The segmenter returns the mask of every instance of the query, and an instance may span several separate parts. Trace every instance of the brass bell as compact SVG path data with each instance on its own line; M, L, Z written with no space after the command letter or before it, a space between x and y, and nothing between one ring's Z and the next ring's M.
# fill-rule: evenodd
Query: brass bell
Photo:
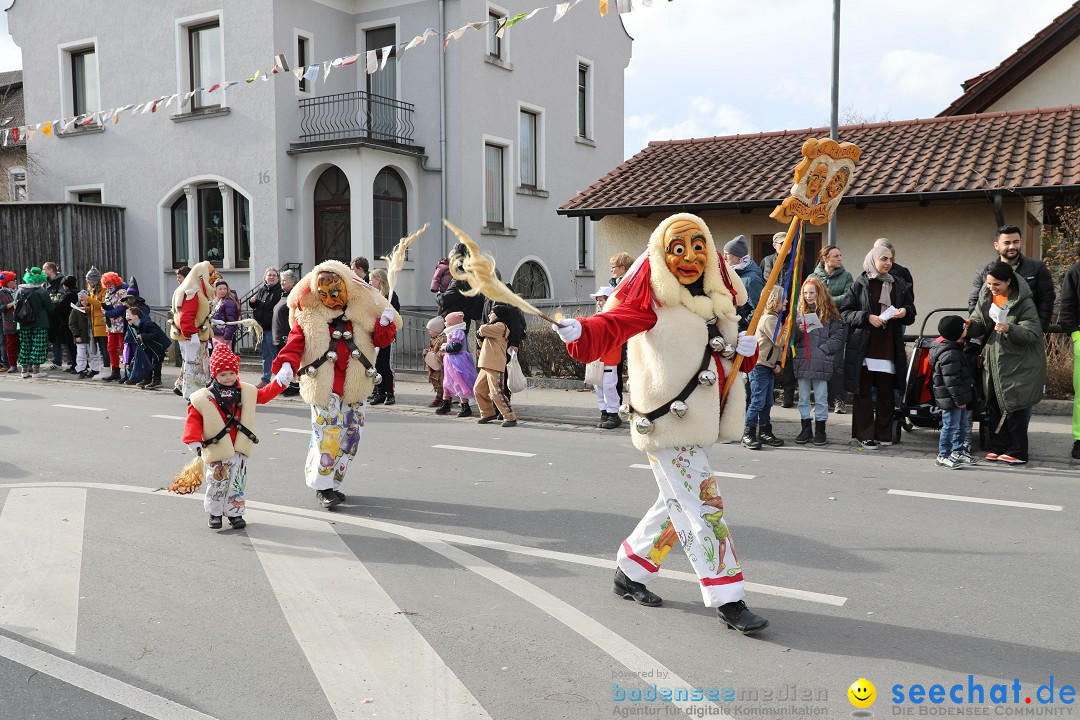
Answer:
M352 350L350 354L352 358L357 360L359 359L361 355L359 350Z
M335 362L338 356L335 351L328 351L326 354L326 358L331 362Z
M353 336L352 332L348 330L346 330L342 332L342 338L346 340L350 340Z
M715 372L711 370L704 370L698 374L698 383L705 386L713 386L717 380L717 376Z
M653 422L646 417L641 417L636 420L634 427L638 433L643 435L651 433L654 427Z
M366 368L366 373L369 378L377 378L378 374L377 370L373 367Z
M618 415L622 421L629 421L631 414L631 409L629 404L622 404L618 409Z
M669 407L671 413L675 414L677 417L681 418L685 416L688 408L685 402L677 400L671 403Z
M339 330L334 330L332 333L332 338L336 340L341 338L343 333Z

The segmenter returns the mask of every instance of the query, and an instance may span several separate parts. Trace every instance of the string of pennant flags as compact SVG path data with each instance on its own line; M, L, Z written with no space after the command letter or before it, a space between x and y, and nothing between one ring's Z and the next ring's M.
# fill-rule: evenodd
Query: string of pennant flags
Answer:
M495 22L495 36L501 39L505 31L523 21L530 20L543 11L552 9L549 5L511 16L468 23L454 30L442 33L432 28L428 28L408 42L336 58L309 65L291 68L284 53L275 55L273 67L269 71L258 70L251 76L241 80L218 82L207 88L197 88L187 92L162 95L153 100L83 114L76 116L0 130L0 144L5 147L28 141L38 133L46 137L61 135L77 127L81 128L93 125L117 124L125 112L135 116L166 110L174 106L179 113L197 95L204 92L209 94L242 85L251 85L259 81L265 82L278 75L292 74L298 79L314 85L321 75L324 83L334 69L351 66L363 60L366 73L370 75L385 69L389 59L426 44L430 38L441 37L441 50L446 51L451 43L458 41L470 30L485 30ZM553 22L558 22L573 8L585 0L569 0L555 5ZM615 8L620 15L633 11L633 0L615 0ZM611 6L610 0L598 0L601 17L607 15ZM651 6L654 0L637 0L645 7Z

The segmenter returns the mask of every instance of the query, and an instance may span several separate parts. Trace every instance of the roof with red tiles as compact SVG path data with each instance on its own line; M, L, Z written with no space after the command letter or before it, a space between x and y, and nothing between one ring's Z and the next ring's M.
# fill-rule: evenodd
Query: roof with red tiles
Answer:
M1080 191L1080 105L1056 108L844 126L839 129L839 139L859 145L863 153L852 183L844 199L844 204L917 199L923 201L1004 194L1043 194ZM788 195L804 140L829 136L827 127L722 137L654 142L563 205L558 212L563 215L598 217L611 214L716 210L773 206Z
M1063 48L1080 37L1080 0L1060 15L996 67L962 83L964 93L940 113L939 117L983 112Z

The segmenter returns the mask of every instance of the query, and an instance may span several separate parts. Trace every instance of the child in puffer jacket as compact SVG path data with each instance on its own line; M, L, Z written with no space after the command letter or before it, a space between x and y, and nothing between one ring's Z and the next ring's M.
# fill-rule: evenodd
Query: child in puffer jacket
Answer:
M799 408L802 428L795 440L796 444L805 444L812 439L814 445L827 445L826 426L828 411L828 385L837 359L846 339L846 331L830 293L818 276L811 276L803 283L796 318L794 373L798 383ZM811 390L814 398L814 426L811 430Z
M459 418L472 416L469 400L474 397L473 387L478 374L472 357L468 349L465 333L466 324L463 311L447 313L445 332L447 340L442 349L444 353L443 362L443 403L435 412L440 415L448 414L451 410L451 399L456 396L461 399L461 409L458 414Z
M935 403L942 411L942 427L940 432L937 465L951 469L955 469L978 462L966 450L966 436L971 423L971 411L969 407L975 398L973 375L965 349L968 323L960 316L950 315L940 319L938 329L942 339L933 345L929 355L932 368L932 384Z

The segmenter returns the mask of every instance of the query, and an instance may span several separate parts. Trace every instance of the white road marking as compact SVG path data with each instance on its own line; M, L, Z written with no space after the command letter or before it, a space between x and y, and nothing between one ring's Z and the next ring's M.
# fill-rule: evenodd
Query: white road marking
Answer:
M157 720L216 720L212 717L178 704L167 699L75 663L0 635L0 655L12 661Z
M107 410L104 408L102 408L83 406L64 404L54 404L53 407L72 409L92 411L101 412Z
M409 621L326 520L326 514L319 520L277 514L269 523L256 517L247 531L283 613L338 719L366 716L363 698L378 697L381 710L399 718L491 719L487 712Z
M733 473L714 471L713 475L717 477L721 477L737 479L751 480L756 478L756 475ZM632 469L651 469L651 466L647 464L633 464L629 466Z
M304 429L282 428L274 428L274 431L279 432L287 432L308 435L312 433L312 429Z
M9 491L0 519L0 625L11 631L70 653L75 653L76 643L86 490L79 488L38 488Z
M6 402L10 402L16 400L13 398L0 398L0 401Z
M614 570L616 566L615 560L542 549L485 539L417 529L402 525L341 514L333 514L334 523L354 525L413 539L417 533L423 533L424 538L442 541L456 545L483 547L516 554L581 565ZM748 592L784 597L835 606L845 606L846 597L769 585L746 582L745 587ZM18 483L0 484L0 488L72 487L107 490L144 494L155 494L152 488L105 483L69 482L48 483ZM246 507L317 519L326 519L326 511L310 510L248 500ZM693 573L665 570L660 571L663 577L699 584L699 580ZM189 495L183 496L159 493L168 498L202 501L201 495Z
M478 448L463 446L436 444L431 448L440 449L457 450L462 451L479 453L503 455L519 457L535 457L536 453L529 453L513 451Z
M1063 511L1062 506L983 498L912 491L889 489L887 494L945 500L995 505L1052 511Z
M164 415L162 414L151 415L152 419L153 418L172 420L179 420L183 421L186 420L186 417L182 416Z

